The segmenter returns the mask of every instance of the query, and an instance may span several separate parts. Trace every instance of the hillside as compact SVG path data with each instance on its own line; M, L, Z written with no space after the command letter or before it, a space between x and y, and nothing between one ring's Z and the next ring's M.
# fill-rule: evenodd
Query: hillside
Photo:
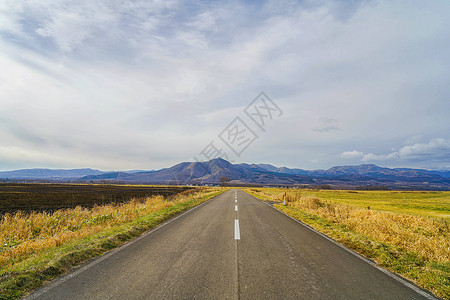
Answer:
M184 162L165 169L149 172L130 173L118 172L87 176L80 178L87 181L110 180L143 183L178 184L198 184L202 182L206 184L218 184L221 177L231 177L231 184L287 185L329 185L342 187L367 186L384 186L394 188L444 189L450 189L450 179L433 171L417 169L395 169L385 168L370 164L355 166L339 166L324 170L312 170L292 169L284 167L279 168L268 164L233 164L221 158L217 158L207 162Z
M294 168L278 167L268 164L233 164L221 158L217 158L207 162L183 162L168 168L152 171L142 171L138 170L118 172L107 172L91 169L54 170L50 169L27 169L12 171L0 172L1 181L16 180L80 181L85 182L103 182L108 181L115 182L165 184L219 184L221 176L231 178L231 184L278 185L297 185L308 186L329 185L333 187L345 188L362 187L405 189L450 190L450 171L430 171L421 169L399 168L386 168L371 164L366 164L354 166L338 166L325 170L307 170Z
M0 172L0 178L19 179L55 179L62 178L66 179L71 178L79 178L83 176L104 174L104 172L88 168L80 169L66 169L68 170L60 169L49 169L37 168L35 169L25 169L10 171L6 171Z

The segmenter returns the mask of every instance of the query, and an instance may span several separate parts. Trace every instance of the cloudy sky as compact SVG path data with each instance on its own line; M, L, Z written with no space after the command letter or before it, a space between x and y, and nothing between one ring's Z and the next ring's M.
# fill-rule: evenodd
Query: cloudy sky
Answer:
M212 145L235 162L262 163L309 169L368 163L391 167L417 167L431 169L450 169L450 1L393 0L337 1L257 1L97 0L0 0L0 170L41 167L56 168L90 167L105 170L152 169L166 167L182 161L205 160L208 145ZM219 136L237 116L257 138L237 156ZM260 127L243 111L263 90L281 111L266 120L264 128Z

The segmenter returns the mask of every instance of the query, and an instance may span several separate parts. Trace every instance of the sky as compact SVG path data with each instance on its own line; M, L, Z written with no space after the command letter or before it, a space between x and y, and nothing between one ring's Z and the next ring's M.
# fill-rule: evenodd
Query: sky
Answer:
M233 162L262 163L305 169L324 169L339 165L377 164L381 166L435 169L450 169L450 1L389 0L249 1L105 0L0 0L0 171L27 168L94 168L102 170L160 169L184 161L203 161L217 154Z

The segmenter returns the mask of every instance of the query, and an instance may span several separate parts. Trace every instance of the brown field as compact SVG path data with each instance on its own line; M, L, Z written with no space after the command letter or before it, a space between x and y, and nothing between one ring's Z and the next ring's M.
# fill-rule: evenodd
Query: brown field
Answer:
M85 208L91 208L97 205L101 205L113 203L123 203L128 201L133 198L137 199L160 195L164 197L168 197L191 188L187 187L175 186L115 185L79 184L37 184L39 183L25 184L0 183L0 215L7 213L13 213L20 210L25 212L40 211L54 211L61 209L74 208L78 206Z

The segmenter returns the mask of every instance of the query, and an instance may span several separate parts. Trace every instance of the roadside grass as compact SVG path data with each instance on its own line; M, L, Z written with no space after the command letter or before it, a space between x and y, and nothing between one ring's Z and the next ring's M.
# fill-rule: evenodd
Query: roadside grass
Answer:
M0 221L0 246L0 299L14 299L22 297L32 290L90 258L101 255L114 248L171 218L178 214L202 203L225 191L223 188L206 188L201 199L199 192L186 191L172 197L168 200L160 196L155 196L144 199L133 199L126 203L97 206L90 209L78 207L74 209L59 210L52 213L38 213L24 214L19 212L13 215L9 214L4 216Z
M263 200L272 202L276 208L322 232L344 245L373 260L379 265L405 277L414 282L419 286L428 290L445 299L450 299L450 242L449 219L450 208L433 215L432 199L435 199L437 207L446 207L450 193L413 192L369 191L353 193L353 191L287 190L286 205L282 203L285 190L272 188L246 188L245 190L254 196ZM400 205L406 205L403 214Z

